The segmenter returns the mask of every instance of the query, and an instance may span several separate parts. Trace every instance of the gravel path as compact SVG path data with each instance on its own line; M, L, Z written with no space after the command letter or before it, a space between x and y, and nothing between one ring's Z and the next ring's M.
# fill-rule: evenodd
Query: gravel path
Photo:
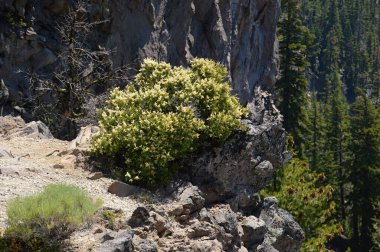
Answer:
M61 183L72 184L81 187L86 191L95 199L101 199L103 202L103 206L123 210L128 217L139 204L136 200L127 197L121 198L108 193L107 188L114 181L105 177L94 181L87 179L89 172L82 169L69 168L59 169L53 168L54 164L60 163L61 158L53 155L47 156L55 150L60 151L66 150L68 142L58 140L54 139L52 140L24 138L15 138L7 140L0 136L0 149L10 152L15 158L0 158L0 230L6 228L6 204L9 200L19 196L23 196L32 194L41 190L45 185L53 183Z

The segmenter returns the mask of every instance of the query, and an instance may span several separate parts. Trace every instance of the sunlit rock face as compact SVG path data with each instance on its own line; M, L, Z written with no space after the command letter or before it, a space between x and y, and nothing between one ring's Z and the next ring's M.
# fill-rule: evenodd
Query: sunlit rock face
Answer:
M276 28L280 7L279 0L233 0L229 1L217 0L159 0L136 1L113 0L109 2L111 22L107 45L111 48L117 48L118 53L113 58L118 65L136 63L147 57L177 65L187 65L190 59L197 57L211 58L223 63L229 69L232 80L234 92L238 95L242 103L245 104L252 100L255 87L259 86L267 90L273 90L278 64L276 37Z
M205 194L206 201L211 203L224 202L228 202L234 210L245 212L251 214L260 208L260 200L255 194L272 182L276 171L291 158L291 153L286 151L286 133L282 126L282 116L273 104L270 94L257 88L255 92L255 97L252 102L247 105L250 112L249 118L242 120L242 123L246 126L246 130L234 133L230 137L224 144L202 144L199 150L183 160L181 167L184 167L184 173L188 174L190 181L201 189Z
M212 58L224 64L229 70L234 92L239 96L241 103L245 105L253 99L254 88L259 86L265 90L273 90L278 68L276 33L277 22L280 10L279 0L145 0L91 0L86 10L91 21L105 21L94 28L88 39L89 48L105 46L114 52L112 58L116 66L127 65L137 69L142 59L147 57L177 65L187 65L190 59L197 57ZM70 0L51 1L3 0L0 9L0 13L4 18L0 20L0 75L10 92L9 103L21 100L31 95L26 76L18 71L41 72L50 73L59 59L59 55L63 50L63 46L60 42L56 26L74 5L76 1Z

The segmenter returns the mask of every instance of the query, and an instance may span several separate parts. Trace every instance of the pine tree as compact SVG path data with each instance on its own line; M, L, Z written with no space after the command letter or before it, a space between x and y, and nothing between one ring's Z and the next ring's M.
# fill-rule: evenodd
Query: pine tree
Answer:
M364 132L367 126L362 124L349 132L349 122L347 112L348 105L354 102L357 95L358 86L367 92L367 98L363 99L363 94L359 94L358 100L362 102L367 99L367 104L374 102L371 106L380 104L380 2L376 0L303 0L302 5L302 11L305 16L304 23L317 37L317 46L320 50L310 59L312 72L310 83L318 92L317 100L326 125L316 131L315 122L316 113L313 109L314 100L312 101L309 113L311 134L308 138L305 153L310 161L311 169L324 172L328 178L328 182L334 186L334 200L339 203L337 216L353 222L347 224L346 236L353 235L353 251L368 251L370 244L368 230L372 232L371 227L368 223L375 214L371 209L371 202L375 201L375 188L378 188L379 181L375 180L376 176L374 160L369 161L365 164L372 167L369 171L370 183L366 183L366 169L356 160L365 154L357 153L358 145L351 144L364 139ZM319 142L311 140L316 134L326 139ZM352 114L356 110L354 105ZM372 189L369 193L369 185Z
M328 178L329 183L333 185L335 190L335 198L339 205L339 216L343 221L346 219L345 204L345 191L344 189L346 182L345 178L347 173L345 165L348 155L349 128L348 127L348 106L343 91L343 85L341 73L341 63L342 41L343 36L338 2L337 0L330 1L330 10L328 22L328 31L326 39L326 47L323 52L324 68L323 66L324 80L324 86L322 99L324 103L324 113L326 117L326 146L324 158L325 158L325 172Z
M369 251L372 245L371 235L372 231L372 220L375 216L375 212L373 204L380 195L379 185L380 181L380 115L378 110L370 99L363 90L360 90L355 102L352 107L351 127L352 137L351 149L353 150L353 156L350 181L353 185L352 201L353 207L352 226L353 224L353 251Z
M309 124L308 126L310 133L308 136L305 149L307 158L310 162L310 167L312 171L317 172L326 172L324 168L325 161L324 152L326 144L326 131L325 133L326 125L326 121L322 114L322 108L320 103L317 99L317 94L314 88L311 97L310 105L308 108L308 112Z
M339 48L340 66L342 75L342 79L345 85L347 99L351 104L355 98L355 88L361 87L372 91L372 97L377 100L379 96L379 74L380 70L379 57L380 25L380 2L377 0L304 0L302 3L302 11L304 16L305 24L317 37L317 47L320 49L318 53L310 59L314 75L310 81L315 86L318 91L322 91L325 81L326 71L330 70L330 56L333 55L329 49L329 41L333 34L336 38L337 45Z
M283 167L279 175L281 182L278 190L272 190L268 189L262 193L265 195L274 195L279 201L281 207L287 210L293 215L304 230L306 238L302 245L301 251L310 252L314 252L327 251L326 245L329 240L342 232L341 225L338 224L333 217L335 213L335 203L333 199L333 188L329 185L324 185L326 177L323 173L318 173L311 170L307 161L298 159L293 159L290 163Z
M304 133L306 129L307 114L305 109L307 104L307 100L308 82L306 74L306 70L309 65L307 61L307 53L308 47L313 40L312 36L308 29L302 25L300 17L300 6L297 0L283 0L282 5L283 14L279 24L279 34L281 61L281 77L278 83L278 89L282 98L280 109L284 117L284 126L287 131L293 135L298 155L303 156L302 145L304 141Z
M324 92L323 101L328 102L335 88L341 81L339 74L340 74L341 47L342 33L342 28L340 22L340 14L338 9L338 5L336 0L331 1L330 11L327 28L326 45L325 50L324 48L322 58L323 62L322 69L324 84Z
M345 193L344 189L346 182L346 177L347 173L346 168L346 163L350 154L348 150L349 139L350 137L348 115L348 106L343 91L343 84L341 80L341 77L338 72L333 72L330 81L331 94L328 96L328 100L326 105L327 125L327 150L330 155L330 162L328 165L330 183L334 185L339 190L336 190L339 204L339 209L340 217L343 221L346 219L345 206Z

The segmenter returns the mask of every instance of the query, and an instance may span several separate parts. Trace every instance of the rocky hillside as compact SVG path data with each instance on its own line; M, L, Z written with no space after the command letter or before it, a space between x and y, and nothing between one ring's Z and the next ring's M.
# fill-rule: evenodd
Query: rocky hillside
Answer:
M102 21L92 31L87 43L92 48L103 46L112 50L114 66L127 65L131 67L137 66L146 57L169 62L175 65L186 65L191 58L196 57L212 58L225 64L230 71L234 92L239 95L241 101L244 105L252 99L254 88L259 86L272 91L277 72L278 62L276 54L277 45L275 35L280 6L278 0L263 0L251 1L235 0L231 1L191 0L140 1L136 0L127 1L119 0L90 0L85 11L92 21ZM29 0L2 0L0 7L0 77L3 81L0 104L6 108L4 113L27 113L23 109L25 99L31 95L26 75L17 71L48 73L54 69L63 46L56 28L75 2L71 0L54 1L50 0L37 1ZM9 98L3 97L5 88L10 92Z
M292 157L285 149L286 133L282 127L282 117L273 104L270 94L262 90L273 91L278 68L277 45L275 34L280 7L278 0L232 0L228 1L192 0L139 1L107 0L90 0L85 13L95 22L100 21L87 40L91 48L102 46L112 50L112 59L114 66L126 65L133 68L147 57L177 65L187 65L190 59L197 57L211 58L223 63L229 70L234 93L238 95L242 104L247 105L250 113L249 118L243 121L249 131L233 135L223 146L205 146L182 162L182 169L169 187L152 194L141 189L106 178L100 172L92 173L83 169L88 143L96 129L88 127L71 143L54 139L44 124L40 122L25 123L21 118L0 117L0 228L6 227L5 206L9 199L19 195L27 195L40 190L45 184L61 182L75 184L87 191L95 198L102 198L103 204L102 215L92 227L74 233L69 241L71 251L298 251L305 234L290 214L278 207L277 199L271 198L261 199L256 193L271 182L275 172ZM26 117L28 113L23 107L25 99L31 95L25 71L42 74L53 72L63 48L55 26L75 3L70 0L44 1L22 0L2 0L0 7L0 106L1 114L20 114Z
M270 183L275 172L290 156L285 150L285 133L281 126L281 116L271 103L270 96L264 92L256 93L251 118L244 121L248 128L247 132L234 135L223 145L216 148L206 148L184 162L190 165L167 188L163 188L152 194L142 189L107 178L100 172L91 173L84 169L86 152L92 137L97 132L96 127L83 128L77 138L71 142L61 141L53 138L44 124L40 122L25 123L22 119L11 117L0 117L0 192L0 228L6 228L5 206L10 199L22 195L29 195L40 190L46 185L52 183L67 183L76 185L87 191L92 197L102 199L103 206L95 223L89 227L73 234L67 242L69 251L216 251L298 251L304 237L303 231L290 214L279 207L276 198L261 199L257 193L262 188Z

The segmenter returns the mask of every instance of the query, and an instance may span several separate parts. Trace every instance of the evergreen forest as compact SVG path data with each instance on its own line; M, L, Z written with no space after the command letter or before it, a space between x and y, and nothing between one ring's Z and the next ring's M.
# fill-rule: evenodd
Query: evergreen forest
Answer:
M281 74L276 86L280 109L284 116L284 127L290 133L288 143L297 159L288 164L278 176L273 189L282 204L298 218L306 233L306 241L303 246L303 251L380 251L379 243L380 203L380 105L380 2L376 0L282 0L282 13L279 23L278 35L280 43ZM308 207L313 206L312 211Z
M179 251L380 252L380 0L232 0L228 1L182 0L4 0L0 1L0 252L111 251Z

